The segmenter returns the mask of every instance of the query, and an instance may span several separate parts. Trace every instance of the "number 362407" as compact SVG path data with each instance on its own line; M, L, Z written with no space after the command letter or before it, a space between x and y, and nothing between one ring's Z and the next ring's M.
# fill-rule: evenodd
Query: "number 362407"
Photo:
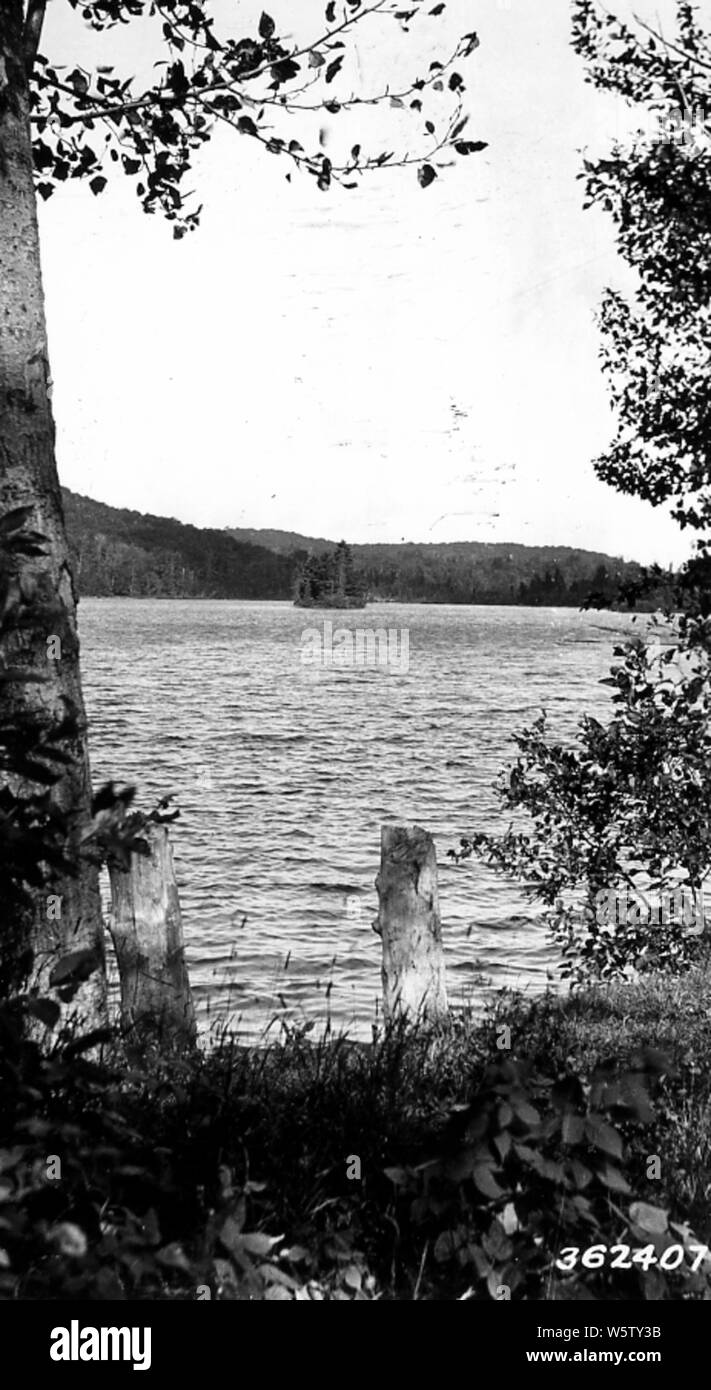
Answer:
M680 1244L669 1245L660 1255L652 1244L635 1249L623 1244L611 1246L595 1245L582 1250L578 1247L568 1247L562 1250L555 1264L556 1268L566 1273L572 1272L578 1266L587 1269L598 1269L608 1264L611 1269L632 1269L638 1266L645 1270L657 1265L661 1270L671 1271L679 1269L687 1255L691 1272L696 1272L710 1255L707 1245L691 1244L685 1247Z

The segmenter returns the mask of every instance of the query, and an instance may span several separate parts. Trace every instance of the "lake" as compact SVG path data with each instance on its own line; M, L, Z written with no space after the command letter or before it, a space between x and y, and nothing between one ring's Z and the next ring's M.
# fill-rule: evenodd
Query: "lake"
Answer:
M141 807L173 792L182 815L170 831L180 887L190 975L203 1026L227 1018L245 1037L254 1038L274 1019L331 1021L357 1037L369 1037L380 995L380 939L373 931L381 824L387 821L417 822L433 833L437 845L449 993L453 1004L482 1004L489 990L505 985L541 990L556 961L533 906L518 887L473 860L454 866L445 855L464 833L503 826L492 783L515 752L511 736L546 707L555 736L570 734L583 711L604 715L610 694L598 681L607 673L615 633L629 629L629 616L562 609L371 604L364 612L314 613L280 602L84 599L80 606L80 630L95 787L107 780L137 784ZM356 628L389 630L389 652L372 642L355 642Z

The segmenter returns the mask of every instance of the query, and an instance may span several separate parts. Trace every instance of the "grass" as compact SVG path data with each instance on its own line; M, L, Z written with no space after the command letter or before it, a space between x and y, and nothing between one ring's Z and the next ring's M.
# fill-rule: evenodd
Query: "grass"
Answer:
M492 1064L514 1057L550 1079L574 1072L587 1088L599 1063L635 1068L635 1057L643 1047L663 1054L652 1119L644 1125L621 1119L626 1174L634 1198L668 1210L672 1221L688 1222L698 1239L711 1245L711 1032L707 1024L711 961L680 976L649 975L636 984L610 984L567 996L549 994L533 1000L505 990L496 996L483 1022L462 1014L443 1024L413 1028L401 1022L377 1034L367 1046L331 1033L319 1039L295 1027L265 1047L249 1048L226 1035L206 1049L182 1056L147 1056L116 1068L109 1086L92 1082L64 1093L55 1106L71 1145L107 1116L119 1137L120 1163L95 1167L106 1143L96 1144L91 1180L80 1179L92 1200L52 1208L51 1216L90 1225L90 1210L138 1213L159 1210L162 1247L183 1251L163 1290L124 1296L195 1297L194 1286L214 1264L216 1231L228 1209L241 1229L282 1237L298 1263L281 1267L314 1297L461 1298L468 1279L460 1267L432 1259L438 1240L427 1232L448 1227L447 1203L430 1202L440 1228L411 1222L394 1184L392 1172L409 1171L450 1150L458 1115L474 1104ZM617 1218L632 1198L601 1192L597 1210L610 1225L609 1244L614 1243ZM482 1217L463 1202L456 1222ZM511 1052L499 1048L504 1024L510 1030ZM659 1158L659 1176L649 1176L649 1159ZM86 1173L86 1145L77 1168ZM117 1278L124 1281L125 1250Z
M315 1041L296 1028L263 1049L248 1049L226 1037L193 1060L137 1072L123 1092L128 1110L145 1102L146 1086L155 1095L152 1123L159 1142L188 1156L184 1181L207 1183L220 1167L229 1167L240 1185L255 1180L266 1185L254 1202L258 1224L314 1249L337 1230L350 1232L382 1287L395 1297L411 1297L419 1272L395 1219L392 1185L384 1169L426 1162L445 1140L453 1108L470 1102L489 1064L503 1057L497 1044L502 1024L511 1028L511 1056L528 1061L550 1076L571 1071L589 1079L596 1065L614 1059L624 1067L642 1047L659 1049L670 1061L659 1088L654 1121L643 1129L624 1126L635 1196L669 1209L674 1218L688 1220L700 1239L711 1241L708 1197L711 1192L711 1034L707 1023L711 962L679 977L652 975L635 984L610 984L568 996L548 995L532 1001L507 990L498 995L483 1022L460 1016L448 1024L412 1029L402 1023L380 1033L371 1045L356 1045L343 1036L330 1035ZM646 1174L650 1154L661 1159L661 1178L648 1181ZM359 1160L360 1180L347 1177L354 1156Z

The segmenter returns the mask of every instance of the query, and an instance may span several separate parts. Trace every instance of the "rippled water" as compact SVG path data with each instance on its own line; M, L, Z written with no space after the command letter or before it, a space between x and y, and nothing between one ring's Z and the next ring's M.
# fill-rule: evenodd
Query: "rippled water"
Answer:
M172 830L191 977L202 1018L230 1015L232 1024L253 1037L280 1008L297 1018L331 1018L359 1037L369 1033L380 991L380 941L370 927L378 905L373 881L378 868L380 827L384 821L417 822L432 832L437 844L449 990L453 1003L482 999L487 989L505 984L542 988L554 960L534 908L516 887L475 863L452 866L445 853L464 833L500 826L492 781L513 753L512 735L545 706L557 735L571 730L580 712L604 712L609 696L598 680L606 673L614 633L630 624L622 615L581 614L574 610L372 604L364 613L330 614L340 629L384 627L409 634L409 661L387 667L304 665L303 629L322 625L323 615L306 614L283 602L83 600L80 611L85 690L91 726L94 781L136 782L142 806L169 792L176 793L182 816Z

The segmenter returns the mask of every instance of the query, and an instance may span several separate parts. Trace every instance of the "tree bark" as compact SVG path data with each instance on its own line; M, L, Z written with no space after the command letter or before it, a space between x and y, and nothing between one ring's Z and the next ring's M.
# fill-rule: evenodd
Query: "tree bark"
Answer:
M75 998L75 1007L96 1022L106 1008L102 918L97 869L79 858L79 843L91 817L91 797L85 714L80 681L75 589L70 564L55 457L48 353L33 173L28 70L32 63L23 46L23 8L21 0L2 0L0 7L0 527L8 514L25 507L19 531L40 533L45 539L36 555L7 547L7 531L0 538L1 667L40 675L41 683L13 679L0 685L0 712L4 721L33 728L40 739L70 725L57 744L70 758L51 792L52 803L67 817L67 858L78 872L58 875L35 898L30 936L35 955L33 983L42 989L54 962L70 950L92 948L100 965ZM39 790L28 782L19 788L21 793Z
M385 826L381 829L381 866L376 881L379 898L379 912L373 926L382 939L383 958L382 971L384 1017L388 1020L399 1014L416 1021L446 1017L448 1011L438 892L436 852L432 837L419 826Z

